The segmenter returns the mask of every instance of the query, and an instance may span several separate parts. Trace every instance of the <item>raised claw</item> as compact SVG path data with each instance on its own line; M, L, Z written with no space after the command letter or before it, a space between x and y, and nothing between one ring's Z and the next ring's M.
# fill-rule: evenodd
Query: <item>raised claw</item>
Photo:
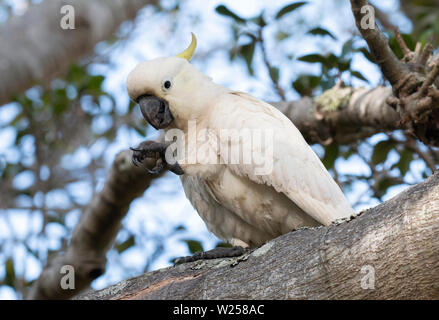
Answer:
M140 156L135 153L136 152L142 152L142 150L140 149L130 147L132 148L130 148L133 152L132 161L134 165L138 167L141 163L143 161L144 157L142 156L140 160Z
M163 160L162 159L158 159L156 163L156 166L152 169L146 168L146 169L150 174L155 175L159 174L163 169L164 168L163 164Z
M184 174L184 172L180 166L177 162L171 165L167 163L165 158L166 150L168 146L166 144L150 141L146 141L141 143L138 147L129 147L133 152L132 161L135 166L139 166L143 162L145 158L152 158L156 159L156 164L153 169L145 168L149 173L154 175L158 174L163 170L165 166L172 172L178 175Z

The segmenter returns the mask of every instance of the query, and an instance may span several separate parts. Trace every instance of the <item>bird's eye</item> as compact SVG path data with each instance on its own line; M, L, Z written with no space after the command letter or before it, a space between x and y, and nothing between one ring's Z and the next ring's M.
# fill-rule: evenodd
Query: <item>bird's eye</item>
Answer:
M167 80L163 83L165 84L163 84L165 89L169 89L171 86L171 81Z

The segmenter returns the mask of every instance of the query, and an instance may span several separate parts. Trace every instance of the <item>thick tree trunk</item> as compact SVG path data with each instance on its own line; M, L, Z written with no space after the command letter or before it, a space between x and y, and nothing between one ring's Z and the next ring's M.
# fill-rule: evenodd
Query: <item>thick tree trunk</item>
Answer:
M32 6L24 15L11 18L0 30L0 90L0 106L10 101L12 95L20 93L29 88L39 81L46 83L55 76L63 73L70 65L81 57L90 53L97 42L107 39L118 27L124 20L132 20L140 9L146 5L158 2L154 0L79 0L73 1L69 0L50 0ZM62 16L61 7L68 4L72 5L75 11L75 29L62 30L60 23Z
M412 187L390 200L350 220L327 227L306 228L291 232L273 240L245 257L194 262L159 270L126 280L102 290L81 295L77 299L439 299L439 172L424 182Z

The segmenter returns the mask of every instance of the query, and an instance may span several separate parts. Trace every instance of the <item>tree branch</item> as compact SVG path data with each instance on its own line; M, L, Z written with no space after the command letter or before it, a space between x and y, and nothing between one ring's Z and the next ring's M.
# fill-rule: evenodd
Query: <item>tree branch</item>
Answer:
M409 70L395 55L389 47L387 38L382 34L376 24L371 28L362 25L362 20L365 15L366 11L361 11L362 8L368 6L369 4L367 0L351 0L352 11L355 18L356 25L361 34L366 41L372 54L376 59L377 63L381 69L383 74L389 81L392 86L409 74Z
M112 0L99 0L91 1L79 0L75 1L67 0L50 0L31 6L24 15L17 17L12 17L0 30L0 62L0 106L10 101L13 95L24 91L39 81L45 82L66 71L69 66L83 56L91 52L96 43L106 39L115 32L118 27L123 21L133 19L141 8L148 4L155 4L156 0L132 0L128 1ZM75 30L69 29L65 30L60 27L60 22L63 15L60 12L61 6L71 4L75 10Z
M371 52L381 69L383 74L389 81L392 86L393 94L387 101L400 115L401 121L400 125L405 127L408 132L426 144L439 146L439 91L434 84L439 82L439 58L432 55L432 46L428 44L421 50L422 45L419 41L414 52L410 51L397 30L395 35L404 55L403 61L399 61L388 45L387 39L380 31L376 24L371 27L363 20L368 10L361 11L369 4L367 0L350 0L357 27L368 45Z
M184 264L155 271L123 281L105 289L80 295L76 299L439 299L439 293L439 219L439 172L423 182L410 188L390 200L364 212L349 221L325 227L299 229L272 240L247 256L230 259L218 259Z
M96 278L104 273L106 261L106 253L111 246L120 228L121 221L125 216L132 201L143 194L156 176L151 176L144 168L133 166L131 158L133 152L126 150L117 155L104 186L101 192L94 197L83 213L79 222L75 228L67 252L60 254L47 264L42 273L31 289L27 298L32 299L68 299L87 287ZM74 267L75 273L75 290L63 290L60 285L60 279L65 275L60 272L63 265L70 265ZM148 158L144 165L151 167L155 164Z

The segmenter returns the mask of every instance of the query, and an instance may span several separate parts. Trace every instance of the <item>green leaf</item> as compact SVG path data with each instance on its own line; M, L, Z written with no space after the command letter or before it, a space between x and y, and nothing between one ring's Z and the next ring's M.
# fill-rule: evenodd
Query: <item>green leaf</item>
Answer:
M351 63L351 59L347 60L343 59L339 59L337 62L338 69L342 72L349 70Z
M183 225L179 225L174 228L174 232L182 231L186 230L186 227Z
M26 116L22 113L18 113L14 119L13 118L9 124L9 126L13 126L17 125L18 122Z
M313 92L314 89L318 87L321 81L321 77L320 76L310 75L299 75L297 79L296 80L292 82L292 87L302 96L312 96Z
M33 101L30 99L24 94L19 94L15 96L13 96L11 100L16 102L18 103L24 108L31 110L33 106Z
M119 244L115 245L115 248L119 254L123 252L131 247L135 245L135 238L132 234L128 239Z
M350 72L352 76L356 77L357 78L366 82L369 82L367 78L360 73L359 71L351 70Z
M388 42L390 47L395 54L399 59L403 59L403 54L398 42L394 33L393 32L389 34L389 40ZM413 37L409 34L401 34L401 36L409 49L414 50L417 41L415 41Z
M96 75L98 76L91 76L88 85L88 89L91 90L96 91L100 91L101 89L102 84L105 78L105 77L101 75Z
M346 55L350 54L354 51L353 44L353 39L349 39L343 44L341 53L341 57L345 57Z
M252 75L254 74L252 66L252 64L255 48L255 42L253 41L248 44L241 46L239 53L241 57L245 60L249 74Z
M396 165L396 166L399 170L402 176L403 176L406 174L410 167L410 164L413 159L413 153L410 151L406 149L404 149L400 154L400 158Z
M133 126L133 128L140 136L145 137L146 137L147 131L147 125L145 126Z
M327 58L319 54L310 54L299 57L298 60L301 61L311 63L322 63L322 64L326 63L327 59Z
M332 53L329 53L325 58L325 62L324 60L323 65L329 69L337 67L342 68L344 64L350 64L350 61L347 61L343 59L340 59Z
M252 22L263 28L263 26L264 28L267 24L264 18L264 13L262 12L261 14L251 19Z
M285 15L299 8L308 3L303 1L304 2L298 2L290 4L285 6L279 10L275 17L277 19L279 19Z
M355 153L353 149L354 148L348 148L345 150L341 151L342 155L341 156L345 159L347 160L351 156Z
M278 67L271 67L270 71L273 78L276 82L279 81L280 73L280 71Z
M276 40L281 41L285 40L286 39L291 36L291 34L280 30L280 31L277 32L275 36Z
M239 23L245 23L246 21L246 20L236 14L229 9L224 5L218 5L215 10L218 14L230 17Z
M78 82L82 81L87 74L85 68L85 67L78 66L77 64L72 64L70 67L66 77L67 81L72 82L78 83Z
M394 142L388 140L384 140L377 143L374 148L371 160L374 165L384 162L387 158L387 156L391 149L395 146Z
M64 217L61 215L57 214L53 212L49 212L47 215L47 223L53 223L58 224L63 227L64 227L64 222L65 224Z
M12 258L8 258L5 263L5 273L4 283L9 286L11 287L15 287L15 281L16 277L14 265Z
M325 153L323 158L322 161L326 168L329 169L333 168L336 160L338 158L339 152L339 145L336 143L332 143L325 148Z
M309 34L315 35L328 36L335 40L336 38L332 33L325 29L320 27L317 27L312 29L307 32Z
M53 111L55 115L59 115L66 111L69 106L69 100L67 96L66 89L64 88L54 89L52 96Z
M39 251L38 250L34 250L31 248L26 244L24 244L26 248L27 251L35 257L35 258L40 259L39 255Z
M386 176L386 177L379 179L380 180L376 182L375 187L378 196L380 196L380 197L384 195L389 187L400 184L400 182L399 180L389 176Z
M197 252L204 251L201 242L196 240L186 239L187 240L183 240L187 245L189 250L192 254Z
M134 110L134 107L135 109L138 105L134 102L131 100L129 100L128 107L128 109L130 112Z
M360 52L364 55L364 57L370 61L370 62L375 63L375 61L376 61L374 57L366 47L362 47L362 48L355 49L355 51Z
M221 242L218 242L216 246L216 248L221 247L227 248L231 248L233 246L229 243Z

